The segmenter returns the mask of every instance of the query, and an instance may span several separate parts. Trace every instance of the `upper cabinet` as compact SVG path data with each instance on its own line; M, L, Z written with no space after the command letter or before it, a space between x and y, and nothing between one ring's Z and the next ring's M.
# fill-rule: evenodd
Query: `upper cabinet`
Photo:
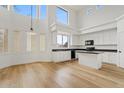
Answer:
M91 33L89 33L81 35L80 41L81 39L81 44L84 45L85 44L85 40L94 40L94 45L98 46L96 45L100 46L98 45L106 45L110 46L113 45L117 45L117 29L110 29L112 30L107 30L99 32Z
M103 44L108 44L112 45L113 44L117 44L117 31L118 30L114 29L110 31L105 31L103 34Z

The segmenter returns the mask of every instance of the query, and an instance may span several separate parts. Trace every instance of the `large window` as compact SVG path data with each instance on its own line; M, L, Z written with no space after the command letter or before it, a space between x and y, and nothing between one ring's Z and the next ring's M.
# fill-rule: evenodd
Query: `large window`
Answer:
M45 19L47 15L47 6L45 5L41 5L40 8L40 19Z
M4 8L8 8L8 5L0 5L1 6Z
M32 52L36 52L37 50L37 44L36 40L37 42L37 37L36 33L28 32L27 35L27 51Z
M58 34L57 37L57 44L62 47L68 47L69 41L69 36L67 35Z
M41 34L39 35L35 33L31 32L28 32L27 35L27 51L30 52L38 52L40 50L41 51L45 51L45 46L46 48L45 44L46 46L46 40L45 42L46 39L45 34ZM39 47L39 48L38 49L38 47Z
M2 7L8 10L10 10L10 5L0 5Z
M4 29L0 29L0 53L3 53L8 51L8 31Z
M16 52L21 52L21 35L20 31L14 31L13 34L13 48L12 52L18 53Z
M63 8L57 7L56 12L57 23L58 22L59 22L63 24L68 24L68 11L64 10Z
M16 13L27 16L31 16L31 6L32 8L32 17L35 18L36 18L36 5L14 5L13 8Z

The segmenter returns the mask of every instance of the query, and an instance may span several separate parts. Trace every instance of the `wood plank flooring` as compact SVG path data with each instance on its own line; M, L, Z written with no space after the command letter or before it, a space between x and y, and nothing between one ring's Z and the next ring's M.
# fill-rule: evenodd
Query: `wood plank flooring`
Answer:
M82 65L79 65L78 62L74 61L74 62L55 63L50 62L52 63L39 62L28 64L13 66L5 68L0 70L0 87L10 88L62 88L100 88L98 87L109 88L124 87L124 69L116 67L116 66L109 64L103 64L103 66L100 70L96 70Z

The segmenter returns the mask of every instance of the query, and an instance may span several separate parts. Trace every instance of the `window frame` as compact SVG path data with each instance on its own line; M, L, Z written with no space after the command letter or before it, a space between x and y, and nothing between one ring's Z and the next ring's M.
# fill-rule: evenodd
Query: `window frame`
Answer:
M63 41L63 36L67 36L67 43L68 41L67 49L69 46L69 39L70 41L69 35L65 34L62 34L58 33L57 35L62 35L62 44L61 45L57 43L57 36L56 37L56 42L57 46L61 47L65 47Z
M2 48L1 47L2 51L1 49L0 54L8 53L8 48L9 50L8 46L8 29L6 29L0 28L0 32L2 32L2 41L3 45L1 46ZM5 36L6 34L6 38ZM6 39L7 41L5 41ZM6 46L5 47L5 45L6 45Z
M27 6L35 6L36 7L36 11L35 9L36 13L35 15L37 16L31 18L36 19L38 18L38 12L40 11L37 11L38 8L37 5L24 5ZM26 15L18 13L14 10L14 6L16 5L13 5L12 9L14 13L15 13L22 16L31 17L31 15ZM18 5L17 4L17 6L18 6Z
M67 24L65 24L59 21L57 21L57 14L55 12L56 18L56 22L64 25L69 25L70 24L69 20L70 22L70 14L69 10L66 9L61 6L56 6L56 11L57 13L57 8L58 8L66 12L67 12Z
M10 5L0 5L1 7L8 10L9 12L10 8ZM7 7L4 7L5 6Z

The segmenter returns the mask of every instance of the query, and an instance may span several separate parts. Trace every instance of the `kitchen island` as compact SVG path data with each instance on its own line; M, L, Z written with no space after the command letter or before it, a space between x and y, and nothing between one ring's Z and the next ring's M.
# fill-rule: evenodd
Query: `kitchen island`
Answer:
M100 69L102 65L102 53L104 52L100 52L88 51L81 51L76 53L78 53L78 56L79 64L93 68L98 69Z
M61 62L70 60L79 59L78 55L80 56L84 54L89 56L84 57L90 59L91 59L91 56L93 55L98 59L96 60L97 62L100 58L99 64L106 63L116 64L115 65L117 64L116 57L117 59L117 50L115 49L95 49L91 51L89 51L85 48L64 48L62 49L52 49L52 61L55 62ZM99 66L94 68L98 69L100 68L100 65L97 65ZM91 60L89 61L93 63L91 64L95 63L93 64L97 64ZM85 65L84 63L80 62L80 64L84 64Z

